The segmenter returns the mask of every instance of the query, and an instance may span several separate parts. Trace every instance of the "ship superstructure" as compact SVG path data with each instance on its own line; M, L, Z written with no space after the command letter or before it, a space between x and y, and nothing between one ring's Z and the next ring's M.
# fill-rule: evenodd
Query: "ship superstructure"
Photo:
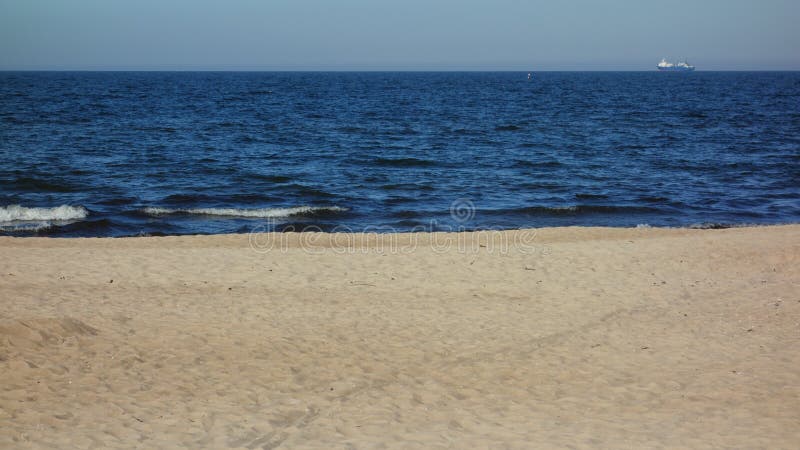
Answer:
M670 62L663 58L660 63L657 65L657 69L660 71L690 72L695 70L695 66L691 65L685 60L681 62L674 64Z

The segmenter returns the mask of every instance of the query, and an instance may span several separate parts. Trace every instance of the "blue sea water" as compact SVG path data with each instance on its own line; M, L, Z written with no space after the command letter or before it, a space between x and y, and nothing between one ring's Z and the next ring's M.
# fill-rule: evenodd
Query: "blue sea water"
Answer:
M800 73L536 73L531 81L525 73L402 73L6 72L0 74L0 233L8 235L109 236L245 232L255 229L299 229L395 231L540 227L572 225L635 226L727 226L800 222Z

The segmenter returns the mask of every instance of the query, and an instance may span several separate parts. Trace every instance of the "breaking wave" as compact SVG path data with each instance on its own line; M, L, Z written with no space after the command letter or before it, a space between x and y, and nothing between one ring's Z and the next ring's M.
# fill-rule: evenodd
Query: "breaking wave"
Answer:
M51 208L33 207L26 207L19 205L8 205L10 206L0 207L0 223L16 222L49 221L58 221L79 220L87 217L89 213L83 206L77 206L63 205Z
M9 233L26 233L31 232L35 233L51 229L54 226L49 222L36 222L32 223L22 223L16 224L0 223L0 232Z

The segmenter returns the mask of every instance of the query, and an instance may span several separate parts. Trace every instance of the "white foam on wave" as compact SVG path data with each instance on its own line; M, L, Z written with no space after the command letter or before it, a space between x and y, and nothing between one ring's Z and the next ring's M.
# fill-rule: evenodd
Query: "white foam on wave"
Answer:
M347 211L347 208L343 208L334 206L328 207L322 207L300 206L302 207L282 208L241 209L233 208L202 208L176 209L153 207L149 207L142 210L145 214L155 216L182 214L233 217L258 218L275 218L288 217L312 214L322 212L340 212Z
M42 222L25 222L19 223L19 222L8 224L10 223L0 223L0 231L5 232L15 233L22 232L37 232L51 228L53 226L51 222L47 221Z
M59 221L78 220L86 218L89 214L87 210L81 206L77 206L63 205L51 208L31 207L26 207L19 205L10 205L8 206L0 207L0 223L23 222L48 221Z

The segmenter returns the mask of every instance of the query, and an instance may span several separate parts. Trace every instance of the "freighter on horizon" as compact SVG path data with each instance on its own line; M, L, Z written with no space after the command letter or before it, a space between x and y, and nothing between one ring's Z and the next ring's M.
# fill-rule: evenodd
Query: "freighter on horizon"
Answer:
M669 62L665 59L662 59L660 63L656 66L659 71L669 71L686 72L690 72L695 70L695 66L690 65L689 63L685 61L674 64Z

